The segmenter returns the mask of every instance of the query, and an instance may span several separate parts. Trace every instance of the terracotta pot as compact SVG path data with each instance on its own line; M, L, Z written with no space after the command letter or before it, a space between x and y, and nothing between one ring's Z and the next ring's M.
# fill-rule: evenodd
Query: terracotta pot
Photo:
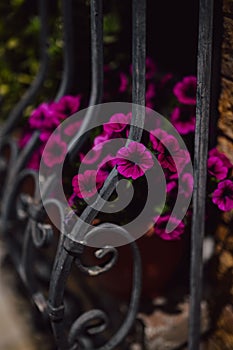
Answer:
M184 254L186 243L184 239L182 239L175 241L165 241L156 236L146 237L148 236L144 236L136 241L141 254L143 276L142 287L142 296L147 298L148 297L152 298L162 294L167 284L170 280L175 272ZM132 256L130 247L128 245L118 248L119 254L119 258L117 264L109 271L97 277L96 282L99 288L104 289L108 292L118 297L125 298L129 296L130 294L132 283Z

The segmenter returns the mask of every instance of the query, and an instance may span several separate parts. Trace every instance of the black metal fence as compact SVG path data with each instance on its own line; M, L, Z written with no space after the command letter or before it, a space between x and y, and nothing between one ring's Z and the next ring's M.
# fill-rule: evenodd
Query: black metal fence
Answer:
M107 328L108 320L112 317L94 306L93 310L83 313L80 306L80 313L71 325L65 308L65 287L74 263L81 271L90 276L110 270L114 264L117 253L115 248L101 248L100 257L111 252L111 259L104 265L87 268L82 263L84 248L81 243L76 243L61 231L54 258L53 267L48 276L49 286L48 290L41 290L34 270L35 259L41 258L39 251L49 244L54 233L51 226L46 223L46 216L41 200L38 185L39 181L38 173L24 168L34 149L39 146L39 132L35 132L32 138L25 148L20 151L11 135L20 120L22 112L38 92L44 80L48 66L48 55L47 0L39 0L41 27L41 54L40 69L37 76L28 91L14 108L1 129L0 139L2 188L1 193L1 233L8 246L11 257L20 276L38 309L50 321L58 349L93 349L92 336L97 337L100 343L104 339L104 344L97 347L99 349L115 349L125 338L135 322L140 298L141 280L141 268L140 257L136 242L131 244L134 270L133 268L131 299L126 317L118 331L106 340L100 335ZM211 90L212 58L213 0L200 0L199 9L199 30L197 63L198 71L196 121L195 142L192 233L190 287L190 299L191 303L189 335L189 350L199 349L200 335L200 303L202 299L202 247L204 232L206 170ZM132 103L145 106L145 69L146 47L146 0L132 0L133 25L132 30L132 54L133 72ZM103 87L103 27L102 0L90 0L91 23L92 85L89 106L101 103ZM63 0L64 28L64 73L56 99L69 93L74 64L72 57L73 40L70 20L72 9L71 0ZM129 136L131 140L140 141L144 122L143 117L135 109ZM90 112L85 118L80 130L69 145L69 160L80 149L84 140L76 142L93 116ZM100 193L106 200L114 190L118 180L117 170L112 170ZM33 190L31 195L23 193L20 189L24 180L30 177L33 181ZM89 222L96 216L97 211L88 206L82 215L83 220ZM61 223L64 219L63 207L57 202L53 202L60 214ZM79 231L85 229L80 224ZM50 185L45 182L45 188Z

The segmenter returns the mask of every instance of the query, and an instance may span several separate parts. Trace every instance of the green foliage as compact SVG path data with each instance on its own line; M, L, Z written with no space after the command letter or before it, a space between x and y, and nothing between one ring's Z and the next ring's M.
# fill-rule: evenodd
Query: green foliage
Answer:
M5 119L13 108L30 86L34 79L40 67L39 65L40 53L39 47L40 29L40 19L38 14L37 1L25 0L0 1L0 97L1 119ZM62 73L63 65L62 61L63 57L63 23L61 13L61 2L57 1L49 1L49 22L50 32L48 52L50 57L50 64L47 76L42 88L39 91L32 105L28 106L24 112L24 117L28 117L32 109L42 102L54 99L59 85ZM79 33L78 39L75 43L75 56L76 66L82 66L77 73L78 88L85 92L90 92L90 86L86 83L90 80L88 75L90 71L89 63L90 61L89 56L90 52L89 47L84 47L83 43L90 45L89 41L90 30L88 22L89 10L89 0L76 0L74 3L74 12L75 24L80 28L75 32ZM104 5L104 33L105 55L105 62L118 66L123 59L119 59L121 53L117 47L122 30L121 15L118 8L115 3L110 1ZM113 52L118 52L113 56Z
M1 119L5 119L14 106L20 99L31 84L37 74L39 67L39 60L40 54L39 50L40 20L38 14L37 1L19 0L12 0L8 2L4 1L0 2L0 39L0 85ZM28 116L33 107L37 105L41 102L53 98L60 79L61 71L62 45L61 22L61 16L55 11L50 17L51 36L49 42L49 52L51 63L46 81L41 89L32 105L27 108L24 114Z
M104 16L103 26L104 34L104 43L109 44L116 42L117 40L120 29L121 28L120 19L117 13L109 13Z

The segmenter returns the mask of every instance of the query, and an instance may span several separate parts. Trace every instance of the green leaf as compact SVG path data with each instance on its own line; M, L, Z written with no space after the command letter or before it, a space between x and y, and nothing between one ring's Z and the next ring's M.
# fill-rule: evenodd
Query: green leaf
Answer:
M117 35L119 32L121 28L120 20L117 14L110 13L104 16L103 24L104 40L105 43L111 43L116 41L117 39Z
M40 20L38 16L34 16L34 17L30 19L30 23L29 24L25 30L25 34L28 35L33 35L34 37L34 35L39 33L40 27Z
M19 7L23 4L25 0L11 0L11 6L14 7Z

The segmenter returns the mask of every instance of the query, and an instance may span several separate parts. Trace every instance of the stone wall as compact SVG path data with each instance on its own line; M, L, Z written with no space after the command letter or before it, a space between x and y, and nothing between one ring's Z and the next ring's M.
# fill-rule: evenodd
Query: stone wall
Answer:
M227 213L223 215L223 222L218 228L216 234L216 266L215 274L216 282L216 296L218 301L215 303L214 308L217 315L217 326L215 331L210 340L208 349L215 350L227 350L233 349L233 309L232 305L233 295L233 213ZM223 25L221 55L221 89L218 107L219 113L217 146L219 150L223 152L233 161L233 0L223 0Z
M228 155L233 163L233 0L223 0L223 35L222 40L221 75L221 93L219 101L219 112L220 116L218 124L220 134L218 138L218 143L219 149Z

